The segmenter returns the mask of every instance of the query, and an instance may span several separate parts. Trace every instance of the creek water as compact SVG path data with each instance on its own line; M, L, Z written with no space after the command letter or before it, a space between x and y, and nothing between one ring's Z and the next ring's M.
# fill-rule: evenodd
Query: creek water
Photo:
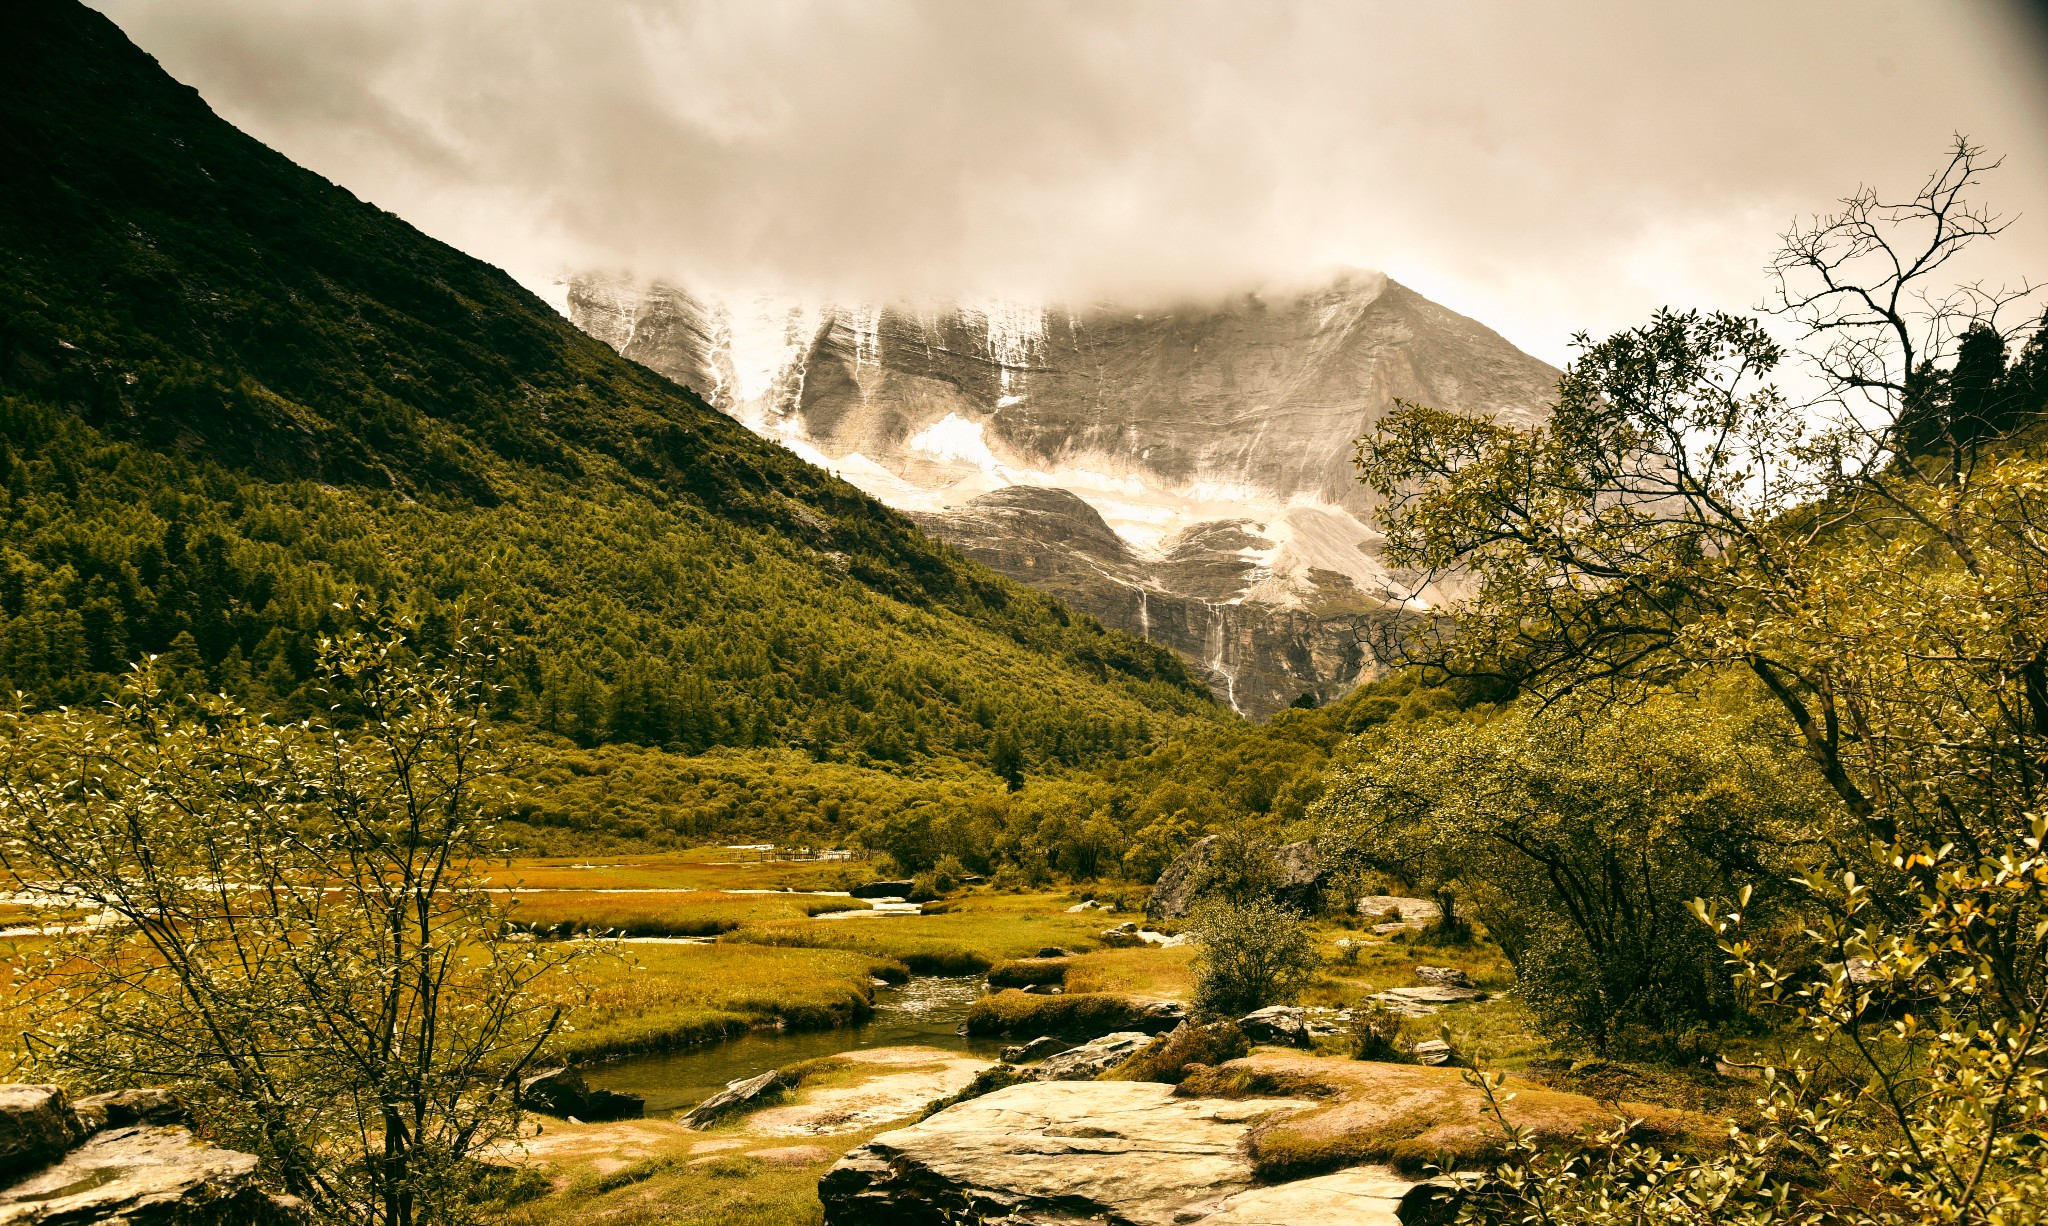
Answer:
M876 988L874 1016L860 1025L830 1030L795 1032L760 1030L723 1042L669 1053L627 1058L584 1069L587 1082L594 1087L643 1095L649 1114L689 1108L734 1080L753 1076L794 1062L855 1050L895 1046L928 1046L993 1058L1005 1040L969 1038L956 1033L970 1005L982 992L981 976L920 976L903 985Z

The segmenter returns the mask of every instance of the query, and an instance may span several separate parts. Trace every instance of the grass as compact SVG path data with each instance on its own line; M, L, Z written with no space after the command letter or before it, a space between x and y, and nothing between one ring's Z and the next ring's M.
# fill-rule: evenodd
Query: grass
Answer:
M869 905L861 900L798 894L734 895L715 891L620 893L563 890L511 897L507 906L514 924L558 936L598 931L627 936L715 936L752 924L805 919L824 912L864 909Z
M991 988L1019 988L1041 985L1064 985L1071 960L1062 958L1037 959L1033 958L1001 961L991 966L986 977Z
M518 858L488 874L487 884L499 888L570 889L744 889L843 890L875 876L865 863L856 861L749 860L753 853L710 847L674 852L598 857L599 863L585 857Z
M751 925L722 936L721 942L849 950L900 962L919 974L972 974L985 972L998 962L1031 957L1044 947L1091 948L1100 944L1101 913L1065 914L1065 896L1048 894L1014 895L977 891L943 903L943 913L875 919L791 921Z
M626 946L623 955L597 954L578 963L557 994L574 1007L571 1017L574 1029L560 1040L559 1052L571 1061L664 1050L736 1035L753 1026L778 1023L794 1028L813 1029L849 1024L871 1013L871 981L879 972L902 973L902 968L865 955L846 951L719 944L674 946L650 945Z
M1004 990L981 997L970 1006L964 1023L970 1035L1030 1038L1045 1034L1094 1035L1138 1028L1145 1002L1107 993L1036 995L1016 990Z
M1079 956L1071 960L1066 978L1067 990L1078 993L1105 992L1157 999L1186 999L1192 988L1192 964L1196 951L1191 945L1168 948L1144 947L1102 950Z
M1317 1100L1324 1105L1259 1126L1251 1135L1251 1158L1261 1179L1290 1180L1360 1163L1383 1163L1412 1174L1433 1166L1470 1169L1496 1161L1501 1155L1499 1126L1481 1112L1483 1099L1458 1070L1313 1057L1268 1050L1190 1075L1180 1092L1231 1097L1287 1096ZM1616 1124L1614 1106L1511 1076L1504 1092L1516 1096L1505 1105L1506 1117L1543 1145L1563 1147ZM1640 1120L1638 1135L1664 1143L1707 1133L1715 1121L1640 1103L1618 1104L1628 1117Z

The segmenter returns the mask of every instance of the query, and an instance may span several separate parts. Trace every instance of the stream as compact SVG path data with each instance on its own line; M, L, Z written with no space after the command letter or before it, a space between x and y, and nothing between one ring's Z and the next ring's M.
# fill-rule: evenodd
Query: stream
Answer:
M876 988L874 1016L860 1025L829 1030L794 1032L759 1030L722 1042L668 1053L631 1057L582 1069L592 1087L643 1095L649 1115L688 1108L733 1081L803 1060L868 1048L915 1045L964 1052L992 1059L1006 1040L968 1038L956 1032L971 1004L984 990L981 976L915 976L905 985Z

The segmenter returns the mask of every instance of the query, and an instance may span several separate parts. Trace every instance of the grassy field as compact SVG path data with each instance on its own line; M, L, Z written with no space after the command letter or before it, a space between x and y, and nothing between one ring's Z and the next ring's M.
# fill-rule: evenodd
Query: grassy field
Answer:
M619 954L595 953L574 966L558 994L571 1006L572 1031L561 1042L561 1055L573 1060L664 1050L730 1036L753 1026L781 1023L797 1029L846 1025L869 1015L873 977L902 977L902 966L852 951L743 945L673 945L629 943L618 947Z
M713 890L668 891L652 889L626 893L566 889L509 896L506 901L513 922L523 927L559 936L595 932L626 936L715 936L749 925L804 919L825 912L864 909L869 905L858 899L801 894L731 894Z
M1101 912L1065 913L1073 899L1057 894L1005 894L976 891L944 903L944 913L856 920L814 920L751 925L725 935L722 942L850 950L899 961L918 974L981 973L998 961L1029 957L1050 946L1078 952L1100 946L1099 933L1107 926Z
M843 890L874 877L872 870L859 861L815 861L759 860L753 853L722 848L699 848L686 851L604 859L600 862L570 857L517 859L488 873L487 884L497 888L574 889L742 889Z

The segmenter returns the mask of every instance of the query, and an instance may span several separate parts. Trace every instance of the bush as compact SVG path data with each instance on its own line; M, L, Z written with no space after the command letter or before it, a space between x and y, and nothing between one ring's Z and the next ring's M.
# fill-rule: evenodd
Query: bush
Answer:
M1404 1035L1401 1017L1383 1005L1377 1003L1354 1011L1349 1024L1349 1039L1351 1054L1354 1059L1369 1061L1407 1063L1412 1059L1411 1049Z
M1195 961L1194 1012L1201 1017L1234 1017L1292 997L1321 965L1308 926L1295 912L1266 896L1237 901L1218 898L1204 903L1196 912L1193 929L1199 946Z
M1068 959L1018 959L999 962L988 971L987 980L992 988L1021 988L1040 985L1064 985L1069 964Z

